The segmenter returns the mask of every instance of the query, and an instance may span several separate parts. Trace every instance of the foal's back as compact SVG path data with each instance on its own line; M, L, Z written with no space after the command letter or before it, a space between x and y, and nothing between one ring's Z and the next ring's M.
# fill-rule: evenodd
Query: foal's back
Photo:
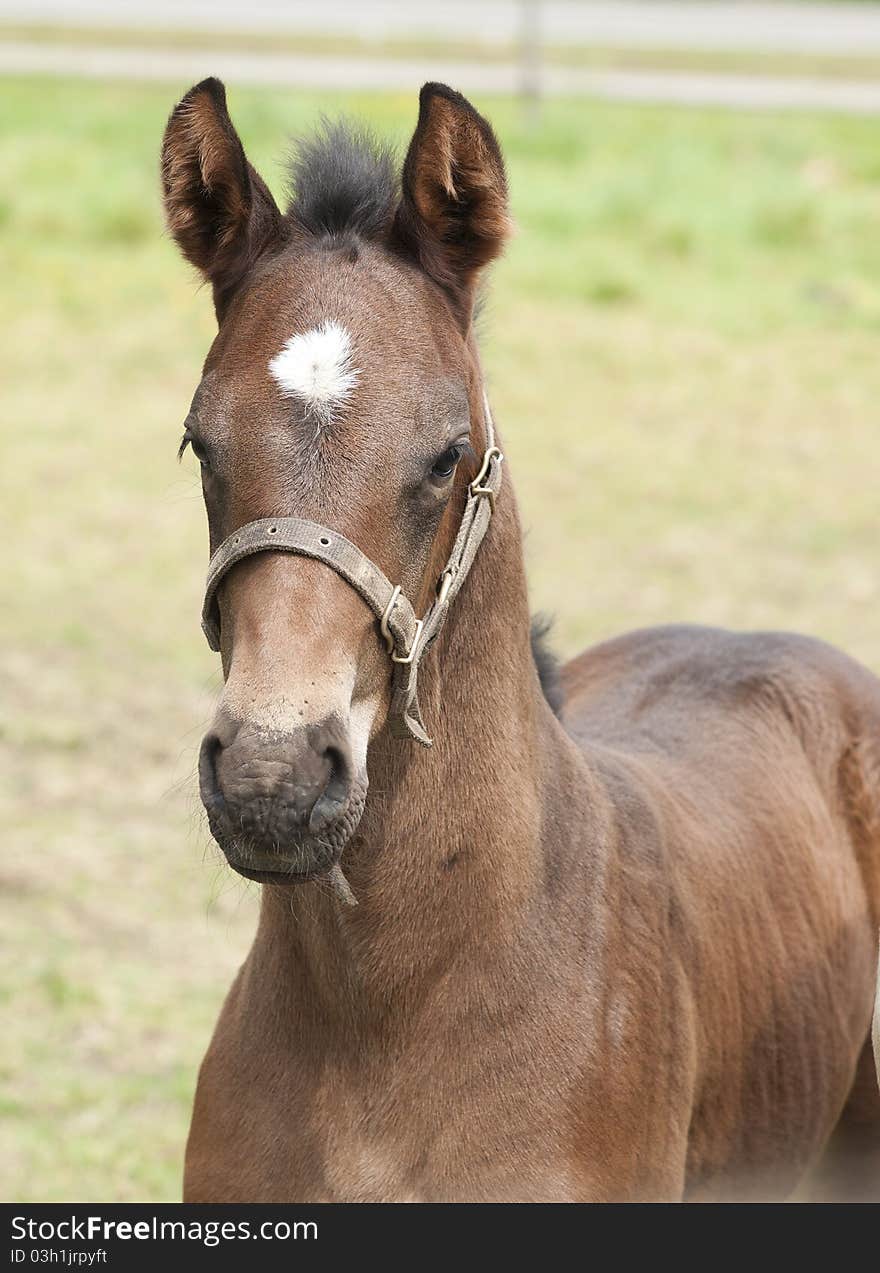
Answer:
M812 639L773 633L747 635L694 627L667 627L636 632L589 650L563 668L564 723L614 789L655 823L678 912L678 951L701 1020L688 1159L689 1193L726 1187L732 1195L787 1193L819 1156L836 1124L855 1120L861 1126L842 1189L880 1188L880 1097L863 1076L871 1068L868 1043L880 916L880 681L840 652ZM643 843L634 836L627 848L638 859Z

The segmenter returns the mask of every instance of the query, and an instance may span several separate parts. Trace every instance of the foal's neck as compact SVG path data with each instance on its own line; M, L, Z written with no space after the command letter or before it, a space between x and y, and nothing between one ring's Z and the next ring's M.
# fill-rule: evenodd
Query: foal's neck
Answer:
M342 996L348 1014L355 999L368 1006L401 995L416 1002L438 981L475 962L503 964L543 893L543 815L562 734L542 694L531 651L528 606L519 523L508 479L491 526L434 650L426 657L420 675L420 697L426 725L435 742L430 750L383 733L371 744L369 763L370 790L361 826L343 855L342 866L359 904L349 909L322 880L289 891L265 887L258 942L287 952L283 965L308 993L318 994L327 1009Z

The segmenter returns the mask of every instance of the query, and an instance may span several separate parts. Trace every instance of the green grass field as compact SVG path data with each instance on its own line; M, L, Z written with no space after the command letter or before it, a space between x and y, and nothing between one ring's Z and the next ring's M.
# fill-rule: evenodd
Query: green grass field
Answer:
M165 115L184 86L0 80L1 425L0 498L7 538L0 603L0 811L6 835L0 878L4 930L0 1197L22 1199L168 1199L178 1196L182 1150L197 1067L223 994L253 929L257 892L223 868L204 831L192 772L219 675L197 626L207 543L194 461L174 462L180 429L212 330L211 304L161 230L156 157ZM535 605L557 613L557 646L567 652L628 627L670 620L797 628L839 643L880 671L878 478L880 358L880 125L865 121L550 103L532 129L509 101L485 101L507 151L518 236L497 272L482 324L492 395L522 502ZM231 89L231 106L252 158L278 190L288 134L311 127L320 111L358 113L402 142L414 122L416 85L409 96L340 97Z

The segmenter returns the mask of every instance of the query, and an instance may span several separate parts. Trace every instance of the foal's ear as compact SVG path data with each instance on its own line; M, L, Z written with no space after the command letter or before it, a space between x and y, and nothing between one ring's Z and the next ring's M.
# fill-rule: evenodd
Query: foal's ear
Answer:
M429 83L421 89L419 119L403 166L401 202L397 210L392 235L397 245L415 256L427 273L449 292L465 324L469 321L476 281L481 269L501 252L511 231L505 171L501 151L490 125L462 95L441 84Z
M218 320L236 288L259 256L282 238L282 217L267 187L248 161L228 113L224 85L211 77L192 88L171 113L165 132L162 153L162 177L165 211L169 229L185 257L212 283Z

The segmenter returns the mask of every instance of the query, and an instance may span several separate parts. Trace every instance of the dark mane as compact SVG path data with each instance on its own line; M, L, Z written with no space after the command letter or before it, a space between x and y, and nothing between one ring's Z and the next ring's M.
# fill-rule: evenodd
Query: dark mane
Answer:
M561 681L559 660L549 644L549 635L553 620L543 614L538 614L532 617L531 628L531 648L541 687L545 698L557 717L561 716L564 705L564 694Z
M382 144L363 128L347 122L329 121L325 119L316 134L297 143L290 161L290 202L287 215L313 234L336 236L350 233L373 239L387 229L399 199L398 165L392 148Z

